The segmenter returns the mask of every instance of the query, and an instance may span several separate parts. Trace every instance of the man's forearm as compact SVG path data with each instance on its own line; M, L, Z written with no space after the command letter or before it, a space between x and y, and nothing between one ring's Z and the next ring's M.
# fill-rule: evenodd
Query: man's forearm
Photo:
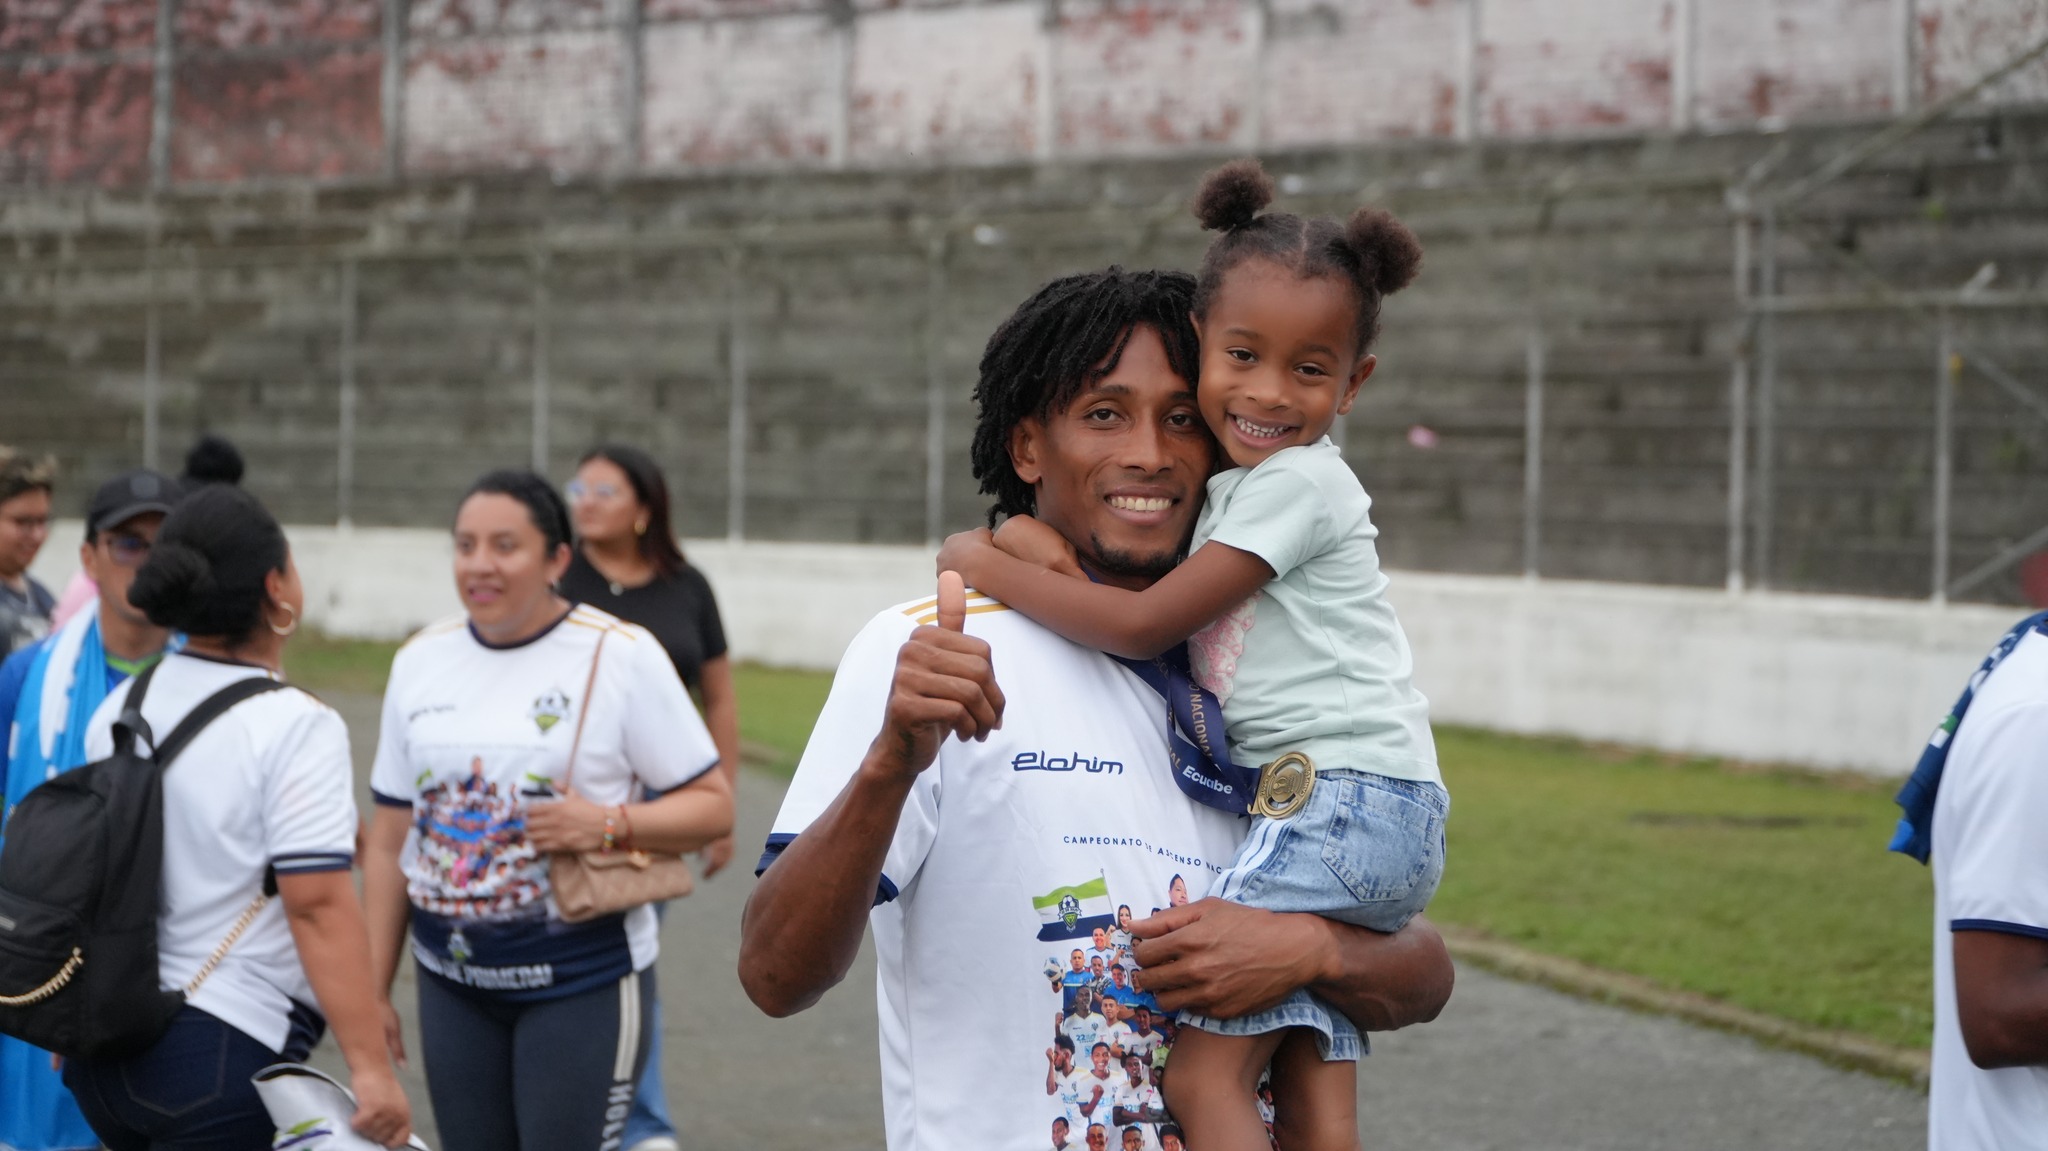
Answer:
M1400 931L1390 935L1332 920L1322 920L1332 937L1324 955L1325 972L1308 986L1363 1031L1388 1031L1435 1019L1450 998L1455 978L1454 968L1439 932L1419 915Z
M874 899L883 865L914 776L877 769L878 752L872 748L859 770L828 809L801 834L765 872L748 902L743 916L739 976L751 1000L768 1015L781 1017L803 1010L844 978L856 955Z

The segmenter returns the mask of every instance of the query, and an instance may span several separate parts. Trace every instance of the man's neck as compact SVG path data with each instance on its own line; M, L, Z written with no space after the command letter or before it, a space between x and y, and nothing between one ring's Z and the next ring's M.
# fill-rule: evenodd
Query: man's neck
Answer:
M168 645L169 631L144 623L137 623L123 617L103 603L99 612L99 626L102 645L108 655L124 661L135 662L160 653Z
M12 573L0 572L0 585L4 585L19 594L26 595L30 589L26 568Z

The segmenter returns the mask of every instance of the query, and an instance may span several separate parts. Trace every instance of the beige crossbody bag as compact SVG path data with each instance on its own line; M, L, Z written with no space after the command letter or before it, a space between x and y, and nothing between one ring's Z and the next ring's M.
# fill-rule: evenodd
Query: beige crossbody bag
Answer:
M627 849L552 853L550 865L551 886L558 913L565 922L578 923L621 912L640 905L688 896L694 889L694 881L685 860L677 854ZM607 634L600 635L587 679L562 788L566 794L573 794L573 773Z

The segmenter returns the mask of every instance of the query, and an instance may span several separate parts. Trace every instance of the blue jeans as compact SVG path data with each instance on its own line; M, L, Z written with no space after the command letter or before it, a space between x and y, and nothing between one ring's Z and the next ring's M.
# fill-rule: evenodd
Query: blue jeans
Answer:
M1210 889L1219 898L1278 912L1308 912L1382 932L1396 932L1425 907L1440 881L1444 865L1444 825L1450 801L1442 786L1346 769L1321 769L1305 806L1287 819L1255 818L1235 860ZM1240 1018L1218 1019L1187 1012L1179 1021L1215 1034L1248 1036L1299 1026L1315 1029L1324 1059L1353 1062L1370 1048L1354 1024L1310 992L1299 989L1272 1009Z
M269 1151L276 1130L250 1079L261 1068L283 1061L303 1061L312 1046L312 1036L296 1029L281 1054L204 1011L187 1005L175 1016L167 1032L147 1051L122 1059L67 1060L63 1076L92 1129L112 1151Z
M636 1088L633 1104L627 1119L622 1145L629 1149L643 1141L660 1136L673 1137L677 1134L666 1103L662 1074L663 1030L661 1003L650 969L649 987L652 1003L650 1020L644 1041L646 1064ZM658 924L664 924L668 902L655 904Z

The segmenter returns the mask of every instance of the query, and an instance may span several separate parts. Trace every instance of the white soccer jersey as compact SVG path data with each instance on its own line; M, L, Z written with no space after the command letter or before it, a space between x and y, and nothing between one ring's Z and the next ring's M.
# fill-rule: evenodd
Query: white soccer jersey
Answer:
M1153 1109L1163 1109L1160 1092L1148 1082L1133 1086L1125 1075L1120 1076L1114 1098L1114 1108L1123 1110L1128 1117L1149 1112ZM1116 1122L1113 1110L1110 1148L1122 1148L1122 1131L1129 1126L1137 1126L1143 1134L1145 1151L1157 1151L1160 1146L1156 1121L1136 1120L1132 1123Z
M160 984L166 990L183 987L201 968L262 889L266 865L282 876L348 869L353 861L357 816L347 730L339 714L304 692L286 689L241 702L212 723L186 747L163 774L164 843L159 935ZM285 1045L295 1004L317 1008L279 899L268 903L191 999L190 1003L277 1051ZM171 653L153 675L141 712L153 732L163 739L201 701L233 683L268 674L260 668ZM92 718L85 749L90 762L112 753L111 726L127 702L134 679L112 691Z
M981 595L970 596L966 629L987 641L1007 704L1003 727L982 744L948 740L909 796L884 866L875 931L887 1142L892 1151L1041 1151L1059 1102L1043 1092L1048 1026L1061 1003L1045 972L1066 969L1072 949L1091 945L1093 928L1112 926L1116 906L1164 907L1176 875L1197 899L1235 855L1245 822L1187 799L1169 778L1163 698L1114 660L1062 638ZM769 857L813 822L845 787L880 728L898 649L917 624L935 619L934 600L883 611L851 644L772 831ZM1088 1053L1077 1051L1076 1066L1090 1068Z
M415 815L402 860L413 905L444 919L488 924L553 919L547 884L547 860L527 843L522 829L527 805L560 791L600 638L603 650L569 784L583 798L603 806L636 802L642 785L660 793L684 785L716 766L719 754L665 653L649 632L588 606L576 606L554 628L509 648L486 645L460 617L425 629L397 653L387 689L372 788L378 803L407 806ZM657 953L655 912L645 905L626 914L625 933L633 971L651 965ZM588 955L524 956L517 987L530 990L546 986L530 974L547 966L559 986ZM424 957L449 978L490 989L510 988L457 955Z
M1929 1111L1929 1151L2048 1151L2048 1066L1982 1070L1970 1062L1958 1022L1952 938L1956 930L1992 930L2048 939L2048 777L2048 636L2028 635L1982 685L1956 733L1935 805L1932 851L1935 885L1935 1025Z

